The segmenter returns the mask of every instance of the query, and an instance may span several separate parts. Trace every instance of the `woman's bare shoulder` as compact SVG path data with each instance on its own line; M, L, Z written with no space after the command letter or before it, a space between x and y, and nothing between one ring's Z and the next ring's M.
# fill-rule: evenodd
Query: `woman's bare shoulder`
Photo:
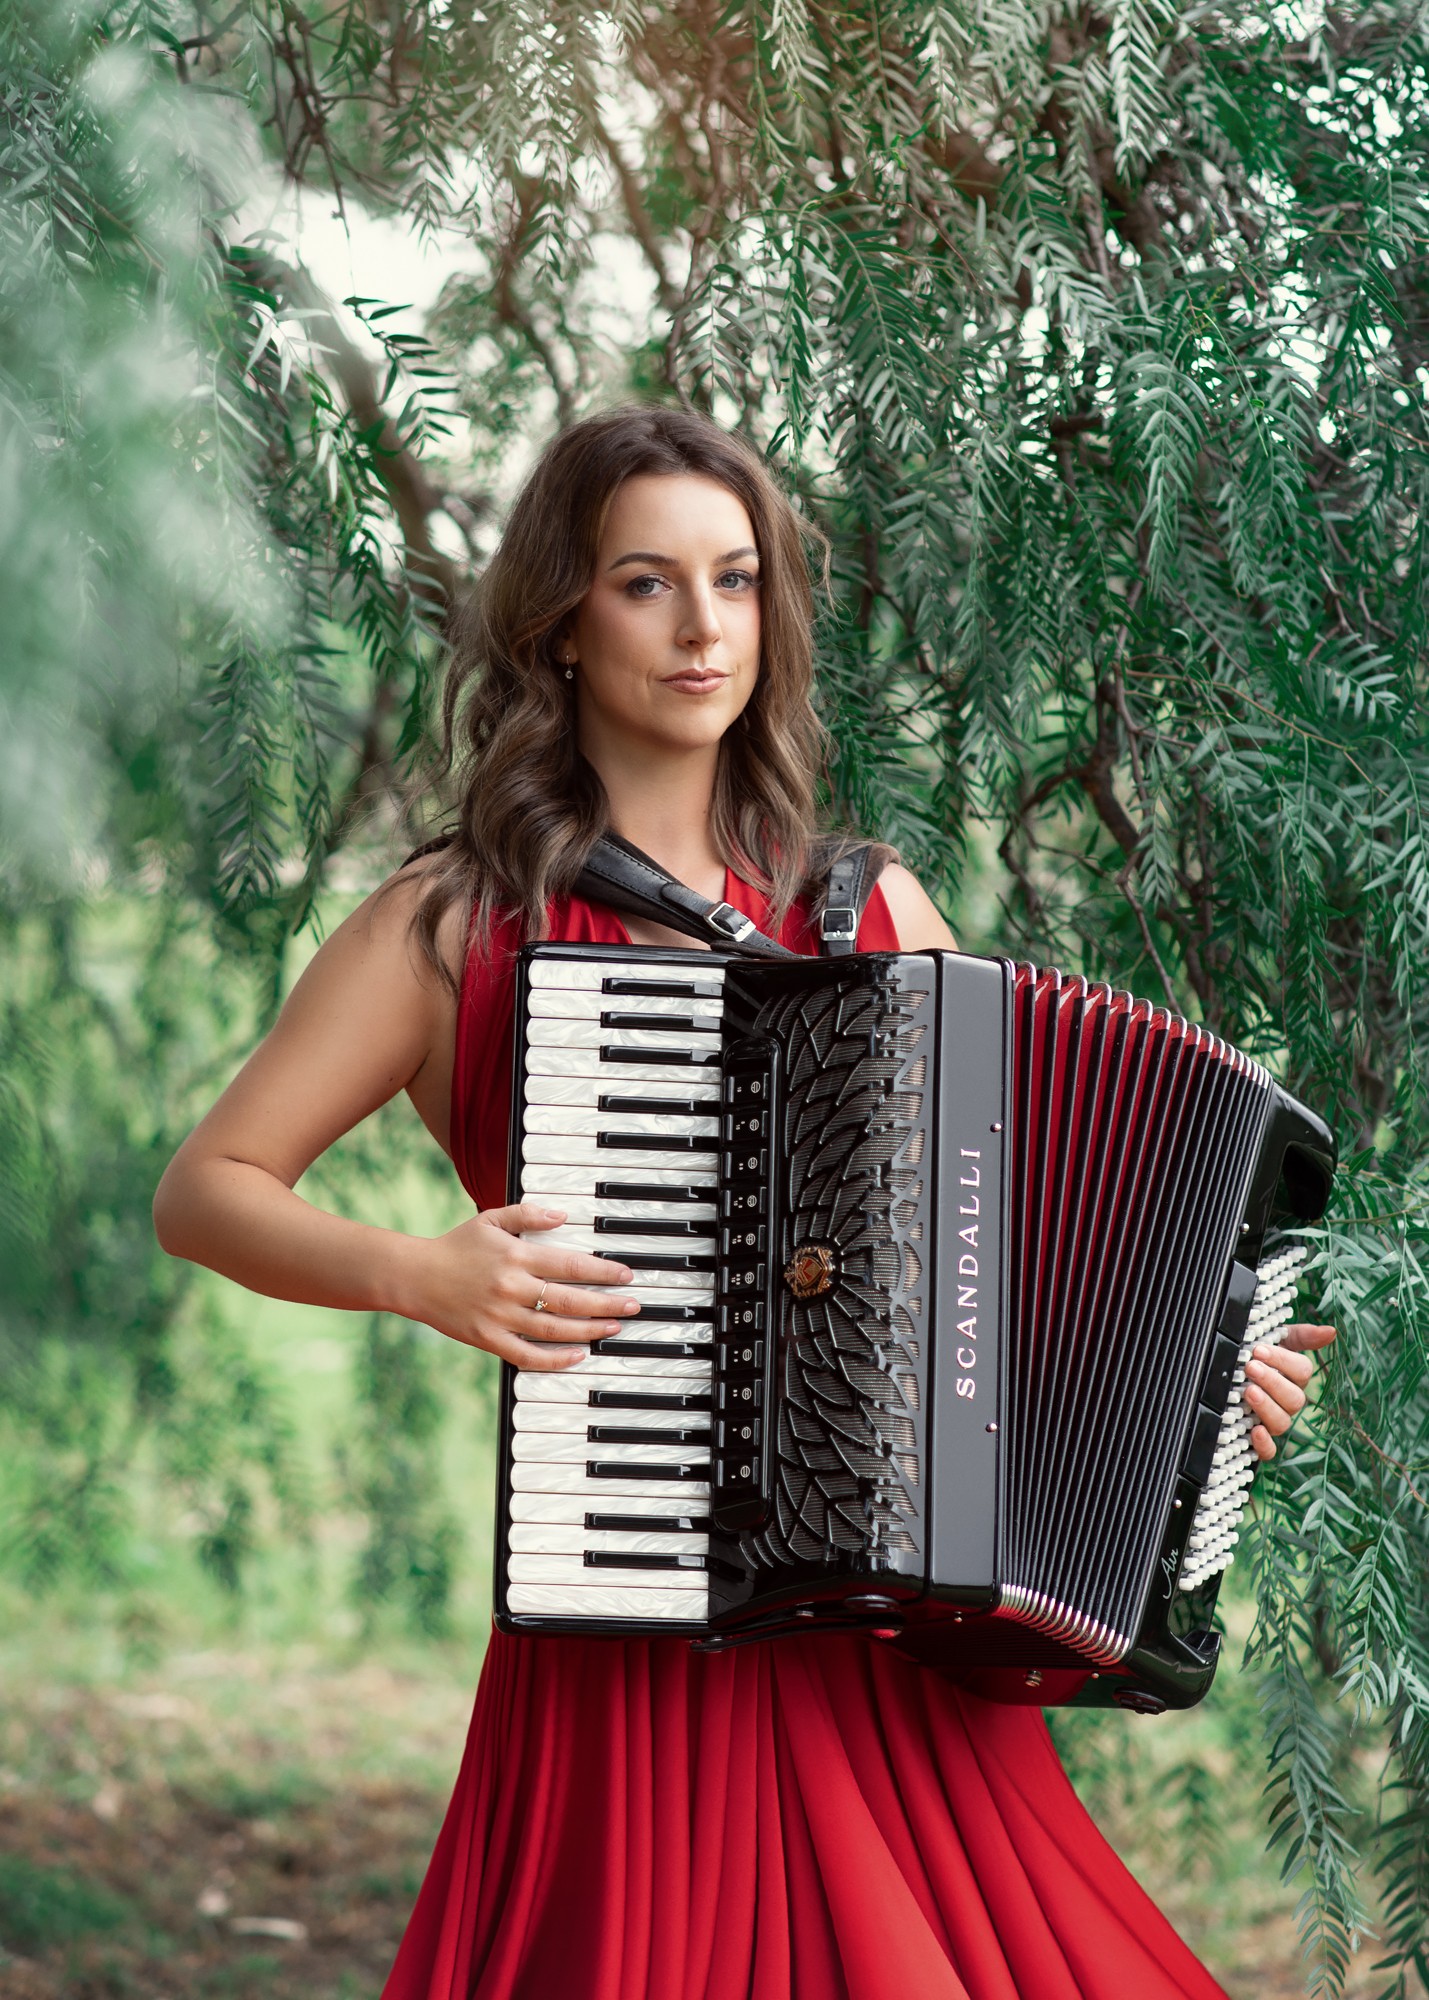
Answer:
M935 949L957 950L956 942L945 920L915 876L900 864L890 864L881 873L879 881L901 948L908 951Z
M328 943L346 932L352 947L391 962L395 973L398 960L404 960L409 973L423 989L437 988L451 996L452 986L459 985L464 961L469 913L461 897L446 901L435 924L434 946L448 977L444 979L427 954L416 931L416 918L440 864L440 855L424 855L401 866L364 899L332 933Z

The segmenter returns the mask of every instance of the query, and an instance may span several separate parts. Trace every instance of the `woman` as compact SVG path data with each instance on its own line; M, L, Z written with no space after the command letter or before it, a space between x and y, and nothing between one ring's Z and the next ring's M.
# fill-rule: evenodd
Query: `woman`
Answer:
M699 891L738 906L796 950L812 951L809 854L820 735L810 704L812 602L797 518L751 450L692 414L625 409L575 426L549 447L518 502L453 661L445 711L455 761L457 828L447 844L403 869L332 934L298 982L275 1028L172 1162L155 1205L163 1245L268 1295L405 1315L528 1369L567 1369L636 1311L626 1268L541 1241L561 1211L504 1204L514 948L527 936L688 946L688 938L573 897L573 880L594 837L609 825ZM780 1640L709 1657L676 1640L626 1642L494 1637L482 1673L466 1760L386 2000L906 2000L1174 2000L1220 1993L1096 1834L1059 1767L1039 1712L981 1702L877 1645L847 1637ZM452 1160L480 1212L435 1241L367 1227L311 1208L292 1186L325 1147L402 1088ZM862 918L860 948L955 948L945 923L911 874L890 866ZM1255 1447L1266 1458L1304 1400L1308 1354L1281 1350L1254 1364ZM1322 1345L1330 1329L1299 1328L1290 1349Z

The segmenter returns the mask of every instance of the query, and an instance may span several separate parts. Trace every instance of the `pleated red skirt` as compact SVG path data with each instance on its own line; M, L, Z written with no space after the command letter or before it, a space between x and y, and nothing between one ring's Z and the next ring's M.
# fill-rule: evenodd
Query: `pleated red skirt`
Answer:
M383 2000L1225 2000L1225 1995L1126 1871L1076 1798L1037 1709L986 1702L867 1639L812 1634L703 1655L681 1640L626 1641L492 1636L456 1790ZM480 1207L502 1201L510 1070L512 940L499 928L492 951L470 961L459 1009L452 1122L453 1160ZM600 943L625 938L613 912L577 901L552 908L551 935ZM892 922L877 890L858 937L862 949L895 948ZM725 898L766 924L758 896L730 874ZM780 935L793 949L812 949L803 912L793 912Z
M493 1635L463 1764L436 1851L382 2000L1065 2000L1224 2000L1223 1993L1136 1884L1089 1819L1062 1770L1039 1711L981 1701L869 1640L801 1636L703 1656L681 1641L620 1642Z

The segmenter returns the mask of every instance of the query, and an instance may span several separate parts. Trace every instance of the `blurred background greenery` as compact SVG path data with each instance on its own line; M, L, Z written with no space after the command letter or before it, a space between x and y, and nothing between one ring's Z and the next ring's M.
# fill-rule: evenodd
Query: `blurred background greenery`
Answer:
M1335 1120L1348 1166L1303 1301L1345 1329L1311 1417L1269 1478L1227 1603L1233 1653L1204 1712L1185 1719L1057 1718L1073 1770L1125 1851L1230 1983L1254 1992L1422 1993L1429 1970L1429 1292L1424 1073L1429 1047L1425 582L1429 323L1425 17L1410 0L1352 6L1033 0L439 5L429 0L13 0L0 18L0 1614L11 1723L0 1795L0 1980L23 1992L374 1991L434 1823L486 1625L493 1370L420 1328L259 1303L157 1252L147 1211L164 1160L267 1023L315 941L414 839L404 791L428 744L445 621L478 574L524 466L557 423L622 396L690 400L755 436L834 545L820 651L832 811L901 845L973 949L1028 953L1161 996L1250 1049ZM400 1103L343 1142L304 1182L318 1201L432 1234L463 1211L451 1174ZM324 1912L245 1931L236 1882L318 1847L334 1856ZM409 1857L386 1872L327 1838L345 1813Z

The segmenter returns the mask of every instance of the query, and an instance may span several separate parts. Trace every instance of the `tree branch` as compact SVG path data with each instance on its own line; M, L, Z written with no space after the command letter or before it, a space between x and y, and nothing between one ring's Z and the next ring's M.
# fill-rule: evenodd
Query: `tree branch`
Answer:
M463 578L430 539L429 517L443 506L444 495L432 484L418 458L403 442L379 395L377 372L369 358L352 342L326 297L305 269L259 253L252 256L253 275L279 298L289 300L302 311L304 323L334 376L357 430L373 436L370 453L373 470L391 502L403 536L405 568L410 579L427 585L442 611L450 612L465 593Z
M540 194L539 184L526 177L512 176L514 211L512 225L506 236L492 285L492 307L499 322L519 332L537 357L550 380L557 399L559 423L564 427L575 418L575 398L556 360L555 351L535 323L531 315L515 294L515 276Z
M592 128L616 175L624 207L631 229L655 277L659 302L663 310L673 318L681 305L680 291L666 265L663 251L648 212L639 182L617 143L595 110L591 111Z

